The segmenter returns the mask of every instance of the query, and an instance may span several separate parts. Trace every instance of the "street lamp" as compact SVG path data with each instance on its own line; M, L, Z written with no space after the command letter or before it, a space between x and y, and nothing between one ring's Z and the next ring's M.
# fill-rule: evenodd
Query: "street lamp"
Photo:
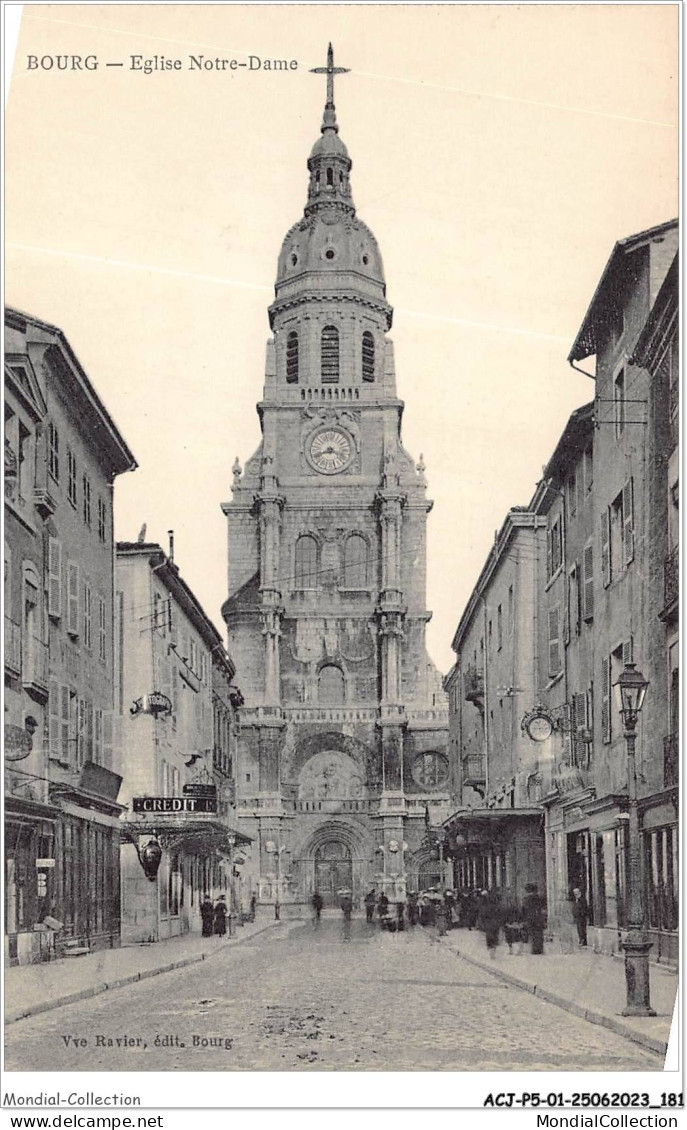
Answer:
M268 854L274 854L276 861L276 888L274 910L274 916L276 921L280 921L280 904L281 882L281 855L286 849L286 845L277 846L273 841L268 841L265 845L265 849Z
M627 935L622 945L625 955L627 1002L622 1014L630 1016L652 1016L657 1015L650 1005L650 984L648 954L653 944L646 939L641 872L640 839L635 754L637 721L643 705L649 683L635 668L635 663L627 663L614 686L618 709L622 717L628 758L628 810L629 890Z

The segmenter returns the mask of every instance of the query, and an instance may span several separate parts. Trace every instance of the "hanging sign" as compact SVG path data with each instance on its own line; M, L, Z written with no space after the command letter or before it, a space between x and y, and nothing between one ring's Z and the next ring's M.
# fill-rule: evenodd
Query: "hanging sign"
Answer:
M35 862L36 869L55 869L55 858L37 858Z
M130 709L130 715L135 716L141 713L150 714L156 717L169 715L172 711L172 704L169 698L160 692L153 692L135 700Z
M217 798L184 796L185 797L133 797L133 809L134 813L153 814L181 814L217 813Z
M185 796L202 797L217 798L217 788L215 784L207 783L190 783L183 786L183 792Z
M15 725L9 724L5 724L4 729L4 755L6 761L17 761L22 760L29 756L32 750L32 737L27 730Z

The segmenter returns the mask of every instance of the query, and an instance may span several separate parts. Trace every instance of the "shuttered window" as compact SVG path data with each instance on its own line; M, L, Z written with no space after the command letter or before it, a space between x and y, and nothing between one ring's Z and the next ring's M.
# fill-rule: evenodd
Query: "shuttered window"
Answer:
M101 595L98 599L98 651L99 659L104 662L107 658L106 645L106 606L104 598Z
M625 565L629 565L632 561L634 557L634 509L633 480L631 477L623 488L622 495L623 537L623 555Z
M290 331L287 337L286 352L286 379L288 383L297 383L299 379L299 341L298 334L294 331Z
M594 618L594 586L593 563L593 544L589 543L584 549L583 562L583 616L586 622Z
M61 614L62 592L61 569L62 565L61 543L57 538L49 537L48 559L48 615L53 618L60 618Z
M61 749L61 702L60 687L56 680L50 678L49 685L49 712L48 735L48 758L60 759Z
M610 585L612 577L611 552L611 519L610 508L606 507L601 515L601 562L602 580L604 588Z
M548 611L549 667L549 676L553 677L560 673L562 664L560 630L560 606L556 605Z
M586 765L587 759L587 744L585 738L588 727L587 706L587 697L585 693L575 693L572 699L571 720L572 746L573 764L580 766Z
M368 382L373 382L375 377L375 348L374 337L370 331L364 331L362 338L362 380Z
M323 383L335 383L339 381L339 332L336 326L328 325L323 328L321 338L321 378Z
M75 635L79 635L79 567L77 563L69 561L67 568L67 630L69 634Z
M92 649L92 589L90 584L87 580L84 584L83 631L83 640L85 648Z
M602 660L601 683L601 719L602 741L606 744L610 743L612 734L611 719L611 679L612 675L611 658L609 657Z

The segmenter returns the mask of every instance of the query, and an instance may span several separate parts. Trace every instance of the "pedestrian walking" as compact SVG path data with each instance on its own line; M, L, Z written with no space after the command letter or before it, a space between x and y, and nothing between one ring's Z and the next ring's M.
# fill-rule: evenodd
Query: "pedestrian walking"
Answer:
M418 896L417 892L408 892L407 910L408 922L411 927L417 926L418 921L419 912L418 901Z
M399 899L396 905L396 927L398 932L403 932L405 928L405 905L404 901Z
M385 893L382 890L377 901L377 913L381 924L388 914L389 900Z
M374 886L364 897L364 901L366 913L366 920L369 924L373 922L374 912L377 898Z
M352 903L351 892L345 889L340 892L340 904L343 916L345 922L350 922L352 915Z
M531 953L537 955L544 954L543 939L546 917L544 901L538 892L537 883L528 883L525 887L526 894L522 906L522 915L531 943Z
M255 921L256 910L257 900L255 892L252 891L250 899L250 921L253 922Z
M316 890L313 894L311 901L316 921L319 921L321 917L321 913L323 906L323 896Z
M437 929L437 937L444 937L447 931L447 908L445 899L438 896L434 901L434 909L435 921Z
M582 891L579 887L574 887L572 893L572 915L576 926L578 937L578 944L581 946L587 946L587 927L589 912L588 903Z
M479 924L485 935L486 944L491 960L495 959L499 938L500 929L502 922L502 908L496 891L483 890L482 899L479 910Z
M513 945L518 944L517 955L521 955L522 951L523 943L525 939L525 930L520 909L515 901L510 901L505 906L503 910L503 925L504 937L507 944L509 954L513 954Z
M217 901L214 908L214 934L223 938L226 934L226 919L227 913L226 896L222 893Z
M200 910L202 923L202 936L207 937L212 936L214 927L214 904L207 891L203 896L200 906Z

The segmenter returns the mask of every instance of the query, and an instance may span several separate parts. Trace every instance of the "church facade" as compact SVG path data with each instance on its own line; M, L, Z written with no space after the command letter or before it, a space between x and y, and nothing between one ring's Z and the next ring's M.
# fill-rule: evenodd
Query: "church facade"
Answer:
M231 501L223 505L228 527L228 598L222 610L243 696L236 781L240 828L253 838L253 881L260 901L303 905L319 890L327 905L338 905L341 890L351 890L357 903L371 886L393 898L437 882L439 865L428 846L427 824L438 825L449 812L455 789L447 749L447 706L440 675L425 650L426 522L432 503L426 497L425 468L404 450L401 438L402 401L397 396L392 342L386 337L392 323L379 247L372 233L356 215L350 184L351 160L339 135L333 99L333 59L330 47L327 69L327 97L321 131L308 159L309 183L303 216L286 234L279 256L263 395L257 407L263 439L244 467L234 463Z

